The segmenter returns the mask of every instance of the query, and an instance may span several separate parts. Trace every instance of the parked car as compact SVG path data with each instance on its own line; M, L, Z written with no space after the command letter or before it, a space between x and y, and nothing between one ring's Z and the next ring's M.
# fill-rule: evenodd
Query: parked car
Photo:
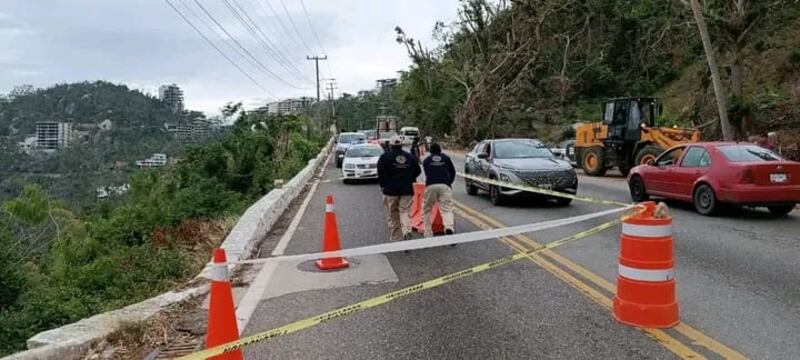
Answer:
M693 203L698 213L705 215L714 215L723 203L741 206L763 206L776 215L785 215L793 210L796 203L800 202L800 163L783 159L772 151L753 144L724 142L706 142L677 146L669 149L649 164L635 167L628 176L628 182L632 199L638 202L647 200L652 196L656 196Z
M367 139L365 134L354 132L342 132L337 139L335 154L336 163L336 167L340 168L346 152L352 145L366 143Z
M351 146L346 152L343 159L342 174L343 182L347 183L352 180L361 179L377 179L377 165L379 157L383 153L383 149L379 145L371 144L360 144Z
M466 156L465 169L466 174L522 185L540 187L570 194L576 194L578 185L577 174L568 161L559 159L543 144L539 141L534 139L502 139L498 140L485 140L477 144L471 153ZM558 204L564 206L570 204L572 199L555 196L546 196L509 188L505 188L465 179L467 193L471 195L477 195L480 189L489 192L492 203L496 205L502 204L505 199L512 196L525 195L534 195L541 198L555 199Z

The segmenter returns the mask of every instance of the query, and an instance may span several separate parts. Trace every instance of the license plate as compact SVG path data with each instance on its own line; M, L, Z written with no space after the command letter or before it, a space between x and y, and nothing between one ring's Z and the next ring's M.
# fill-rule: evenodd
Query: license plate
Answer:
M787 182L787 175L784 173L774 173L770 174L770 181L773 183L783 183Z
M549 190L553 188L552 184L539 184L538 187L543 189L547 189Z

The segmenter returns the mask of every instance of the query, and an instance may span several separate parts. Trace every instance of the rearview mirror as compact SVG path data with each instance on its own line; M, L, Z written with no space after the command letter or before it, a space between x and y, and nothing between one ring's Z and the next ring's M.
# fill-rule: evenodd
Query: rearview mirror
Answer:
M480 159L487 159L489 157L488 154L484 153L480 153L476 156Z

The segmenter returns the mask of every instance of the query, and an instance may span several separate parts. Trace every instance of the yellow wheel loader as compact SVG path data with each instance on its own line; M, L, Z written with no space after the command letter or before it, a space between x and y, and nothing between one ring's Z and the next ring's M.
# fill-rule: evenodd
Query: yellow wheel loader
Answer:
M633 97L608 100L603 106L601 122L579 124L576 130L576 138L574 146L575 161L588 175L601 176L610 168L616 167L626 177L632 167L652 161L665 150L677 144L700 141L700 131L695 129L655 127L655 119L659 115L661 107L656 98Z

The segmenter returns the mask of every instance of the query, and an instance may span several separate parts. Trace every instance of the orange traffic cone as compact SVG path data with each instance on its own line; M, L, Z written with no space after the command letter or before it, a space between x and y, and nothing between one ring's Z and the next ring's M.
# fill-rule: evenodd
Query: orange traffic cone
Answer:
M206 342L206 347L209 348L230 342L235 341L239 339L239 334L235 312L232 288L229 278L226 257L224 249L216 248L213 252L213 265L210 294L210 300L208 316L208 326ZM243 356L240 349L235 351L210 358L216 360L242 360Z
M336 219L334 211L333 196L329 195L326 198L326 210L325 214L322 244L324 252L337 251L341 250L341 247ZM324 258L316 261L316 266L321 270L332 270L349 267L349 263L342 257L333 257L331 258Z
M613 306L613 315L619 322L637 327L652 328L668 328L679 324L679 307L676 297L676 285L673 254L672 219L668 216L661 218L655 218L656 202L641 203L646 209L623 221L620 243L620 251L616 293Z

